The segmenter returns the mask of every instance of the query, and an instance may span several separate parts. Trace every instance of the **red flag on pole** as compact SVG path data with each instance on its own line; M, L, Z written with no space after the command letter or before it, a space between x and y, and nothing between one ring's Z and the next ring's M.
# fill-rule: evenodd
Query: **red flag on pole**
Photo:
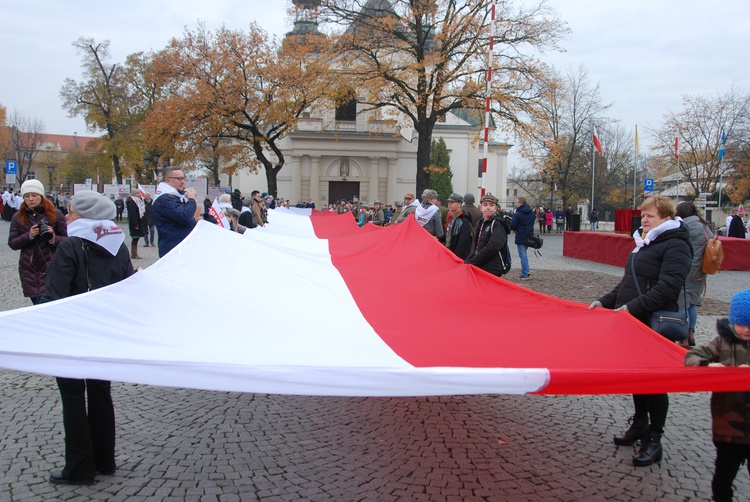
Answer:
M600 154L603 154L603 149L596 130L596 127L594 126L593 138L593 142L594 146Z
M676 136L674 140L674 155L677 160L679 160L679 148L678 146L679 142L679 138Z

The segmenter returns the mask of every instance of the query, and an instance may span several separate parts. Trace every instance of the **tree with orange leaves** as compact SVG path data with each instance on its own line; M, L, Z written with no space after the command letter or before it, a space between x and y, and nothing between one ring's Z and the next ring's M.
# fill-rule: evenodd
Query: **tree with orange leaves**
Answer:
M158 130L174 147L175 158L199 160L221 158L228 174L247 168L253 171L263 167L266 173L269 194L277 195L277 175L285 163L285 156L279 146L279 141L295 128L302 113L332 88L326 80L330 76L324 51L325 39L322 35L308 34L302 44L292 39L280 45L256 24L251 24L246 32L222 28L210 33L201 23L195 30L186 30L181 38L174 40L154 58L153 79L170 89L169 96L156 102L147 120L147 128L153 137Z

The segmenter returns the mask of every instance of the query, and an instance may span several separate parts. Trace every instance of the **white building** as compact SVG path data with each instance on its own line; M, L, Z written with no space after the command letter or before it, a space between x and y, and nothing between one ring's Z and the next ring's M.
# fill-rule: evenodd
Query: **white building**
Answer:
M416 185L416 133L411 129L399 127L396 120L383 120L385 112L365 111L353 102L347 107L311 112L309 117L300 122L298 130L288 135L281 143L286 162L278 175L278 197L286 198L293 204L311 199L317 207L357 195L364 203L379 200L391 205L407 192L414 192ZM483 153L484 114L466 110L455 110L434 126L433 139L443 138L449 151L454 191L461 194L472 192L478 198L481 188L481 164ZM492 141L489 146L488 165L485 181L485 189L503 200L506 193L507 153L512 145ZM267 191L266 172L251 174L245 171L234 175L230 185L248 195L252 190ZM298 13L295 30L309 30L313 22L302 6ZM228 175L222 175L221 185L230 186ZM316 3L298 1L298 5Z

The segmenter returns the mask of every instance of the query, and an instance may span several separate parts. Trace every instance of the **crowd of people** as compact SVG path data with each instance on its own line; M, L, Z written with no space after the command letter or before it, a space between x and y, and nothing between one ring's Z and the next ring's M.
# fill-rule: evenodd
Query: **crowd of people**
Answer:
M213 222L225 215L232 231L242 233L268 224L268 210L288 206L288 202L256 190L244 198L238 189L217 198L220 216L208 196L200 206L194 189L185 187L186 177L179 168L167 168L153 198L135 189L122 204L127 213L131 249L125 245L125 234L115 222L122 213L116 200L92 191L82 191L71 197L48 198L39 180L25 180L17 194L3 194L4 209L12 207L8 246L20 251L19 274L24 294L34 305L72 296L123 280L136 272L132 260L139 259L137 244L142 236L147 247L157 245L160 258L179 244L202 218ZM633 234L634 246L619 284L588 307L625 311L646 325L651 314L660 310L689 313L688 337L675 341L687 347L686 366L747 366L750 340L750 290L738 293L732 300L728 319L718 322L718 336L709 343L695 348L697 313L708 278L701 270L701 256L713 233L693 203L685 200L675 207L669 198L658 195L647 198L640 207L642 227ZM473 193L449 195L444 208L435 190L426 189L418 201L411 191L393 205L365 204L356 196L320 210L352 215L359 226L370 223L379 226L399 225L410 218L463 262L500 277L511 270L509 240L512 232L521 266L520 280L530 278L526 243L539 222L539 233L550 233L554 222L559 233L569 213L542 207L534 211L524 197L518 197L512 215L502 210L496 196L484 193L477 208ZM57 378L63 409L65 436L65 467L51 471L49 481L56 484L84 484L93 483L96 475L114 473L114 412L108 380ZM746 392L715 393L711 404L717 457L712 489L716 500L732 500L732 482L742 462L750 459L750 393ZM632 462L636 467L661 462L669 402L668 394L633 395L633 415L626 431L613 439L616 445L630 446L640 441L640 447ZM296 206L316 209L310 199ZM734 214L727 227L737 226Z

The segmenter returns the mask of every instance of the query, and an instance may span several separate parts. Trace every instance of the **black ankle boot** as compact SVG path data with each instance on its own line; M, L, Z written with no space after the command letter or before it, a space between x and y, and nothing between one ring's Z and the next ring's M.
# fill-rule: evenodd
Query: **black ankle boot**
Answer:
M634 415L629 420L630 427L628 429L623 435L614 437L614 442L616 445L629 446L634 445L636 441L641 440L646 438L648 434L648 421L646 417L641 417Z
M663 453L663 449L661 443L662 434L654 431L649 431L647 438L643 443L637 455L633 459L633 466L649 466L656 462L661 462Z

